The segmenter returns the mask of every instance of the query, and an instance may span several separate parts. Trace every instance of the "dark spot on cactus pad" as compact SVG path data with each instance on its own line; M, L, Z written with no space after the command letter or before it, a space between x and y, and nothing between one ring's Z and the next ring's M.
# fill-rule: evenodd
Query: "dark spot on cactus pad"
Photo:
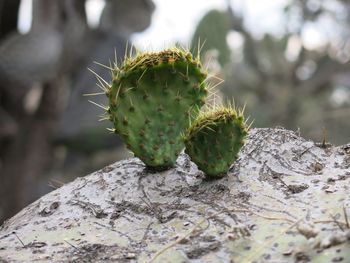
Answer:
M125 116L122 123L123 123L123 125L127 126L128 124L128 122Z
M154 148L152 149L156 151L160 148L159 147L158 145L155 145L151 148Z

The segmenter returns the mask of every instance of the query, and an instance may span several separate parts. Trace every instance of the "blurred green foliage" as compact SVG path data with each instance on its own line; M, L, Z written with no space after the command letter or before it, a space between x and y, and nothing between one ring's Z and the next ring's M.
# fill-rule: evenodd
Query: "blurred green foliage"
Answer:
M223 12L216 10L211 10L202 18L197 27L192 39L191 44L191 50L197 51L202 46L201 53L203 55L209 50L213 49L217 49L219 52L218 60L221 65L224 65L230 61L230 50L228 45L226 39L227 34L230 29L229 18L227 12Z
M226 81L221 85L224 100L232 100L233 96L238 105L247 104L247 114L252 116L255 127L266 127L281 126L294 130L300 129L302 136L318 141L322 140L323 128L327 129L328 138L331 143L342 144L350 141L349 133L350 127L348 120L350 113L350 79L349 75L350 63L348 18L350 14L350 7L343 2L325 1L318 4L313 1L301 1L297 0L288 2L283 10L284 23L282 33L274 34L266 32L258 36L245 22L246 18L230 7L224 12L213 10L207 13L199 23L192 42L196 44L196 39L206 39L202 54L203 57L208 50L216 49L219 53L218 61L221 65L225 65L217 75ZM334 32L326 35L322 41L311 46L306 42L313 37L309 34L310 28L318 32L325 32L324 25L325 21L334 28ZM231 41L228 46L227 38ZM234 37L229 39L231 33Z

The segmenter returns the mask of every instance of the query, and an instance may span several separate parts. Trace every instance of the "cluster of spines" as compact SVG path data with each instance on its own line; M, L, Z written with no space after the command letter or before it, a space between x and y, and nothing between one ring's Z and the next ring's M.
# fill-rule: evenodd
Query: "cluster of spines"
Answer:
M184 135L186 148L186 152L197 165L206 175L214 177L226 174L232 164L238 157L238 153L241 147L243 146L245 137L249 128L243 114L244 109L238 109L233 106L225 107L214 107L208 110L203 111Z

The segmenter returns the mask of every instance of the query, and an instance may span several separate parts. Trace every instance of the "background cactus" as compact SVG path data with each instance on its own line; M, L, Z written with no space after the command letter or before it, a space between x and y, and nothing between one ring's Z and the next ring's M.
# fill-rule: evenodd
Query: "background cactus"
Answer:
M246 127L243 115L243 111L237 110L233 107L221 107L202 113L190 128L185 136L186 152L191 158L192 161L196 163L199 168L209 176L218 176L226 173L234 160L237 159L237 155L243 144L243 140L247 133L247 127Z
M109 99L109 106L107 110L110 120L114 122L115 132L122 136L128 148L148 166L155 168L162 169L173 165L184 146L181 133L188 128L191 119L196 117L200 107L204 104L207 93L205 82L206 74L201 68L199 59L193 58L190 52L182 49L174 48L155 53L142 53L130 58L126 58L121 67L113 70L112 86L107 87L106 94Z

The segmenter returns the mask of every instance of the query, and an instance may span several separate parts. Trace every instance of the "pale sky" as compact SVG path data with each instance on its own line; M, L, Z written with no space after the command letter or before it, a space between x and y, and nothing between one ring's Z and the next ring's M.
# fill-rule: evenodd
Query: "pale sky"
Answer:
M152 24L146 31L133 35L132 40L135 46L140 49L160 49L173 44L177 41L185 45L188 44L197 24L206 12L214 8L221 10L225 9L227 0L153 0L156 5L156 9L152 18ZM269 1L255 0L230 0L234 10L243 14L245 18L246 25L251 31L257 35L261 35L266 32L278 34L283 31L284 19L282 9L288 0L273 0ZM21 0L19 24L20 32L25 33L30 29L31 19L31 6L32 0ZM100 14L104 6L103 0L88 0L86 8L88 16L88 21L91 26L97 26ZM310 48L319 45L326 37L316 28L310 26L306 28L306 35L311 37L305 37L304 41Z
M227 6L227 0L153 0L156 5L156 10L153 17L151 26L145 31L133 36L133 41L136 46L142 49L151 47L157 49L170 45L178 41L184 44L188 44L195 30L196 26L205 13L212 9L224 10ZM230 0L235 10L243 12L248 22L247 23L250 28L254 28L254 31L261 32L271 31L277 33L282 29L277 26L282 24L283 17L281 11L282 6L286 3L287 0L275 0L271 1L251 0Z
M137 47L143 49L160 49L170 45L178 41L182 43L187 44L195 30L195 26L206 12L214 8L219 9L224 9L226 6L224 0L165 0L154 0L156 8L152 18L152 25L145 31L134 35L132 40Z

